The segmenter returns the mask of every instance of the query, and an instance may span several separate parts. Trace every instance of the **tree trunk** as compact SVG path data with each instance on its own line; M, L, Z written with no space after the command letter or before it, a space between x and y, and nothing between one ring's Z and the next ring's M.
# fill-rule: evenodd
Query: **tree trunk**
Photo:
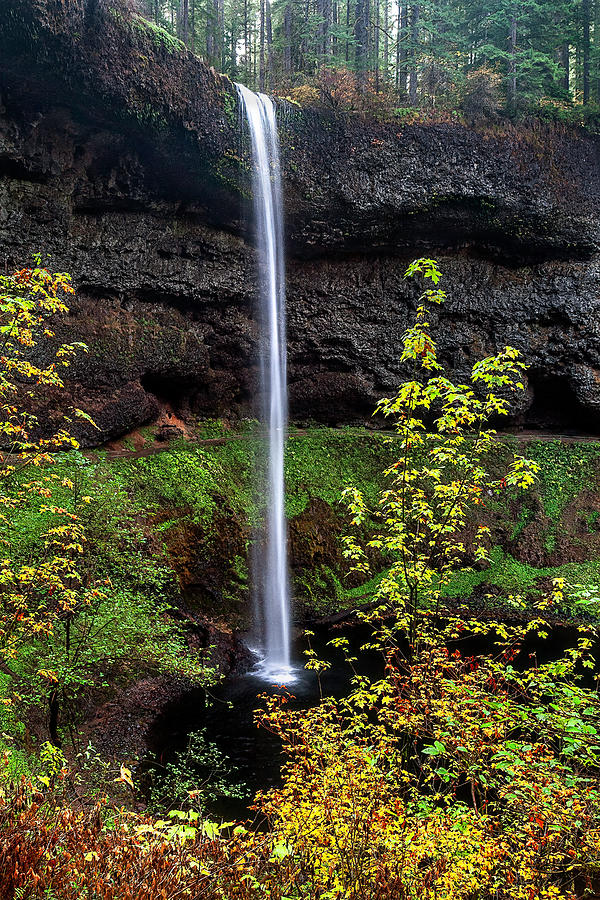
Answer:
M315 8L316 14L316 30L314 48L314 56L319 62L322 61L323 53L324 16L324 0L316 0Z
M375 12L375 24L374 47L375 88L375 92L379 94L380 88L380 61L379 57L380 49L380 0L375 0L376 7Z
M224 51L225 42L224 25L224 0L216 0L216 42L217 68L221 71L225 68Z
M265 87L265 6L266 0L260 0L260 11L259 54L259 90L264 93Z
M230 59L230 64L228 70L230 78L233 80L237 80L237 63L236 50L238 35L239 21L237 15L231 21L230 43L229 47Z
M354 31L355 43L355 68L358 78L363 81L366 73L367 51L367 22L366 17L367 13L365 0L356 0L355 10L356 18Z
M189 41L189 0L181 0L180 8L181 12L181 38L186 47L188 47Z
M563 43L560 53L560 62L563 70L562 85L565 91L569 93L570 87L570 45L567 43Z
M398 12L399 18L399 38L397 48L397 86L402 94L406 94L408 74L407 68L408 52L407 44L408 28L408 5L399 6Z
M595 94L595 101L600 104L600 64L599 60L600 44L600 0L594 0L594 37L593 41L594 57L594 72Z
M389 0L384 0L384 35L383 58L384 82L387 84L389 77L389 29L390 25L389 12Z
M304 66L309 46L308 41L309 32L310 4L310 0L306 0L304 7L303 25L302 30L299 51L298 68L300 71L304 71Z
M207 14L206 29L206 53L208 62L212 63L214 59L215 48L214 31L215 27L214 18L214 8L212 2L207 4L206 9Z
M368 72L372 68L373 60L373 31L371 19L371 0L364 0L365 12L366 44L366 57L365 68Z
M600 103L600 62L599 58L600 48L600 0L594 0L593 13L593 20L594 24L593 31L593 57L594 63L592 76L591 80L594 86L594 98L596 103Z
M331 21L334 32L331 37L331 53L335 58L337 56L338 48L338 37L339 13L338 0L333 0L331 7Z
M257 73L258 47L258 40L256 26L252 30L252 71L253 75L252 80L253 86L256 86L258 74Z
M350 44L349 40L350 32L350 0L346 0L346 31L345 54L345 62L348 67L349 61L349 50Z
M270 0L265 0L266 24L266 44L267 66L268 84L271 89L273 86L273 46L271 8Z
M517 19L514 7L511 13L509 39L508 88L508 95L509 101L513 104L515 103L517 94L517 74L516 57L517 35Z
M331 23L332 5L331 0L323 0L323 21L322 30L321 51L322 59L326 64L330 51L330 39Z
M292 69L292 8L290 0L288 0L284 9L284 41L283 64L284 71L288 76L291 75Z
M402 6L399 2L398 6L397 21L397 35L396 48L395 71L395 86L398 91L400 88L400 64L401 58L402 36Z
M590 21L591 15L590 0L582 0L583 38L583 45L582 49L583 57L583 103L588 104L590 97Z
M245 80L248 81L251 71L251 49L249 29L248 6L249 0L244 0L243 17L244 15L243 29L244 33L243 37L244 45L244 62Z
M417 102L418 74L417 71L417 48L419 36L419 20L420 8L418 4L412 7L411 14L411 47L410 51L411 59L411 65L409 79L409 101L410 105L415 106Z

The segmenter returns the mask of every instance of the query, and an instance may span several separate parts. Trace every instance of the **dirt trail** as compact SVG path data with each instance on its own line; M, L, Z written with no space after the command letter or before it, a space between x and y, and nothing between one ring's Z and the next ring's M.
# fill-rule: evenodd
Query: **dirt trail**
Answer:
M499 438L506 436L515 438L519 443L527 443L535 440L548 442L558 440L564 443L600 443L600 435L596 435L580 433L562 433L549 431L521 430L498 431ZM164 452L170 452L172 441L157 438L154 442L137 449L130 449L126 447L118 447L106 450L106 460L135 459L147 457ZM190 450L196 447L221 446L233 441L242 441L254 439L258 433L243 432L245 433L233 433L213 438L188 438ZM390 437L397 437L396 432L389 430L370 429L358 428L333 428L329 429L351 434ZM309 429L291 429L288 434L289 439L303 438L309 434ZM91 450L86 453L92 459L95 455L96 451Z

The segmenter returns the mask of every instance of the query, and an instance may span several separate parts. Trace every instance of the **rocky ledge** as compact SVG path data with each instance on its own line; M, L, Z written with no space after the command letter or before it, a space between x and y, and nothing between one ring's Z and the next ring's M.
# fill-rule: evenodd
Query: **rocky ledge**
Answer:
M71 369L66 396L46 396L46 418L73 403L89 411L101 429L80 434L86 444L101 443L170 412L183 417L249 414L256 395L255 261L248 237L249 164L234 87L173 40L118 3L98 0L5 0L0 9L0 252L7 266L24 264L35 250L44 254L51 268L72 272L78 297L57 335L86 341L90 353ZM530 366L527 389L515 414L517 423L598 432L600 425L600 172L598 140L583 134L569 134L537 124L380 124L326 111L302 110L282 101L280 111L287 217L290 408L293 418L334 424L367 420L378 397L392 392L401 378L398 346L418 290L402 278L408 260L422 254L439 258L450 300L442 313L441 354L457 376L464 376L475 359L507 343L519 347Z

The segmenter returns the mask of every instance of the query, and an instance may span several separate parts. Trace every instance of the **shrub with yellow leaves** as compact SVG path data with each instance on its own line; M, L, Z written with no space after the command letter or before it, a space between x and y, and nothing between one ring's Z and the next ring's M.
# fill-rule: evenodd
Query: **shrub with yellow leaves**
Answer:
M66 299L74 292L68 274L48 272L38 260L36 266L0 276L0 548L0 669L12 677L16 693L28 692L31 688L15 670L15 662L24 644L50 636L59 624L68 630L71 617L88 599L88 587L82 584L77 562L84 550L85 532L75 503L68 509L55 495L73 489L72 481L52 469L56 452L77 448L78 444L69 431L70 418L65 418L58 430L48 435L30 410L43 390L64 387L61 373L72 361L76 353L86 349L82 343L54 344L53 320L68 313ZM24 551L21 538L15 528L15 513L25 508L35 508L45 525L34 557ZM35 675L38 688L46 691L51 711L52 738L57 741L55 718L59 675L56 670L43 668ZM73 410L73 415L92 421L82 410ZM90 498L80 497L77 504L83 508ZM40 342L42 353L35 352Z

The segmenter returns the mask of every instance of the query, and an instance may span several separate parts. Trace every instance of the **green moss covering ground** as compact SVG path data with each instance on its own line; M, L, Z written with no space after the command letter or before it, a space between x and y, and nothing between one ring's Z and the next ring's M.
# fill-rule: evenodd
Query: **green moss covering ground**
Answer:
M446 592L449 598L470 598L476 590L480 595L489 590L499 596L518 595L535 600L547 587L550 579L563 578L570 587L569 595L561 612L568 615L600 616L600 561L600 443L551 440L531 440L518 449L539 464L540 470L537 483L530 493L519 497L511 492L503 502L490 503L493 532L497 543L491 550L489 566L481 570L467 570L456 573ZM516 439L508 438L505 445L508 451L516 450Z
M456 573L445 592L448 597L469 599L477 587L496 587L505 595L538 596L543 586L539 583L545 579L564 578L569 585L578 589L597 588L600 595L600 560L591 560L581 563L569 563L558 566L535 567L514 558L510 553L504 553L500 547L496 547L491 551L489 567L482 570L466 570Z
M540 493L546 514L554 523L558 523L567 505L587 490L597 488L598 463L600 459L600 443L595 442L569 443L554 441L532 441L527 444L527 455L539 464Z
M84 512L88 539L84 567L90 577L109 579L115 589L193 606L197 601L204 612L241 623L248 599L247 558L261 503L254 489L255 473L260 466L260 446L253 422L234 435L219 422L204 422L194 441L180 440L157 452L154 444L142 455L135 453L132 441L123 441L119 456L102 451L92 454L70 453L63 456L55 469L57 475L74 481L77 490L58 492L55 499L69 507L77 497L89 496L93 499ZM330 506L342 529L344 509L339 498L347 485L360 485L371 503L376 501L378 475L390 461L392 448L385 436L350 429L339 431L317 428L290 437L286 462L286 503L289 519L302 515L312 500L319 499ZM13 539L23 558L34 555L48 518L38 505L16 511L13 522ZM357 592L343 589L339 572L330 570L325 593L318 606L321 610L351 598ZM323 573L297 572L299 586L315 577L320 581ZM220 579L209 574L218 567L223 573ZM203 596L203 580L207 573L207 595Z
M449 596L470 596L476 586L484 590L486 585L508 594L538 595L543 579L562 577L582 590L600 587L600 444L595 442L561 442L557 440L531 440L519 449L540 464L538 485L526 496L508 492L504 500L490 505L495 543L487 570L457 574L449 590ZM317 427L290 438L286 461L286 503L289 519L301 515L315 497L324 501L336 512L342 531L345 511L340 499L343 489L351 484L362 488L368 504L375 507L384 469L394 456L393 438L361 429L334 430ZM179 451L134 464L135 479L146 480L146 490L157 492L154 483L170 484L198 514L207 517L217 495L225 499L227 506L252 524L256 515L252 486L257 457L250 425L243 441L232 440L221 446ZM297 597L313 614L326 614L368 600L381 576L376 574L370 583L351 587L340 567L326 563L294 572ZM492 467L504 467L507 457L517 449L516 438L507 437L491 460ZM226 433L217 422L204 425L206 437L219 437ZM192 452L193 462L186 462L186 486L182 489L180 478L182 454ZM148 472L157 470L158 482L148 480Z
M254 472L260 461L260 444L249 424L246 431L233 435L218 422L202 423L197 440L201 442L222 439L223 443L205 445L182 441L170 445L167 450L140 458L110 459L107 454L99 453L95 462L83 464L83 472L106 483L112 483L129 496L132 509L150 515L168 507L188 509L194 522L209 522L217 509L224 508L244 516L251 525L256 515L257 499L254 492ZM332 506L339 506L343 489L350 485L358 485L364 490L369 502L376 503L378 476L390 460L393 452L389 438L363 430L314 428L290 437L286 458L286 510L289 518L299 515L313 498L320 498ZM64 465L71 472L72 457Z

